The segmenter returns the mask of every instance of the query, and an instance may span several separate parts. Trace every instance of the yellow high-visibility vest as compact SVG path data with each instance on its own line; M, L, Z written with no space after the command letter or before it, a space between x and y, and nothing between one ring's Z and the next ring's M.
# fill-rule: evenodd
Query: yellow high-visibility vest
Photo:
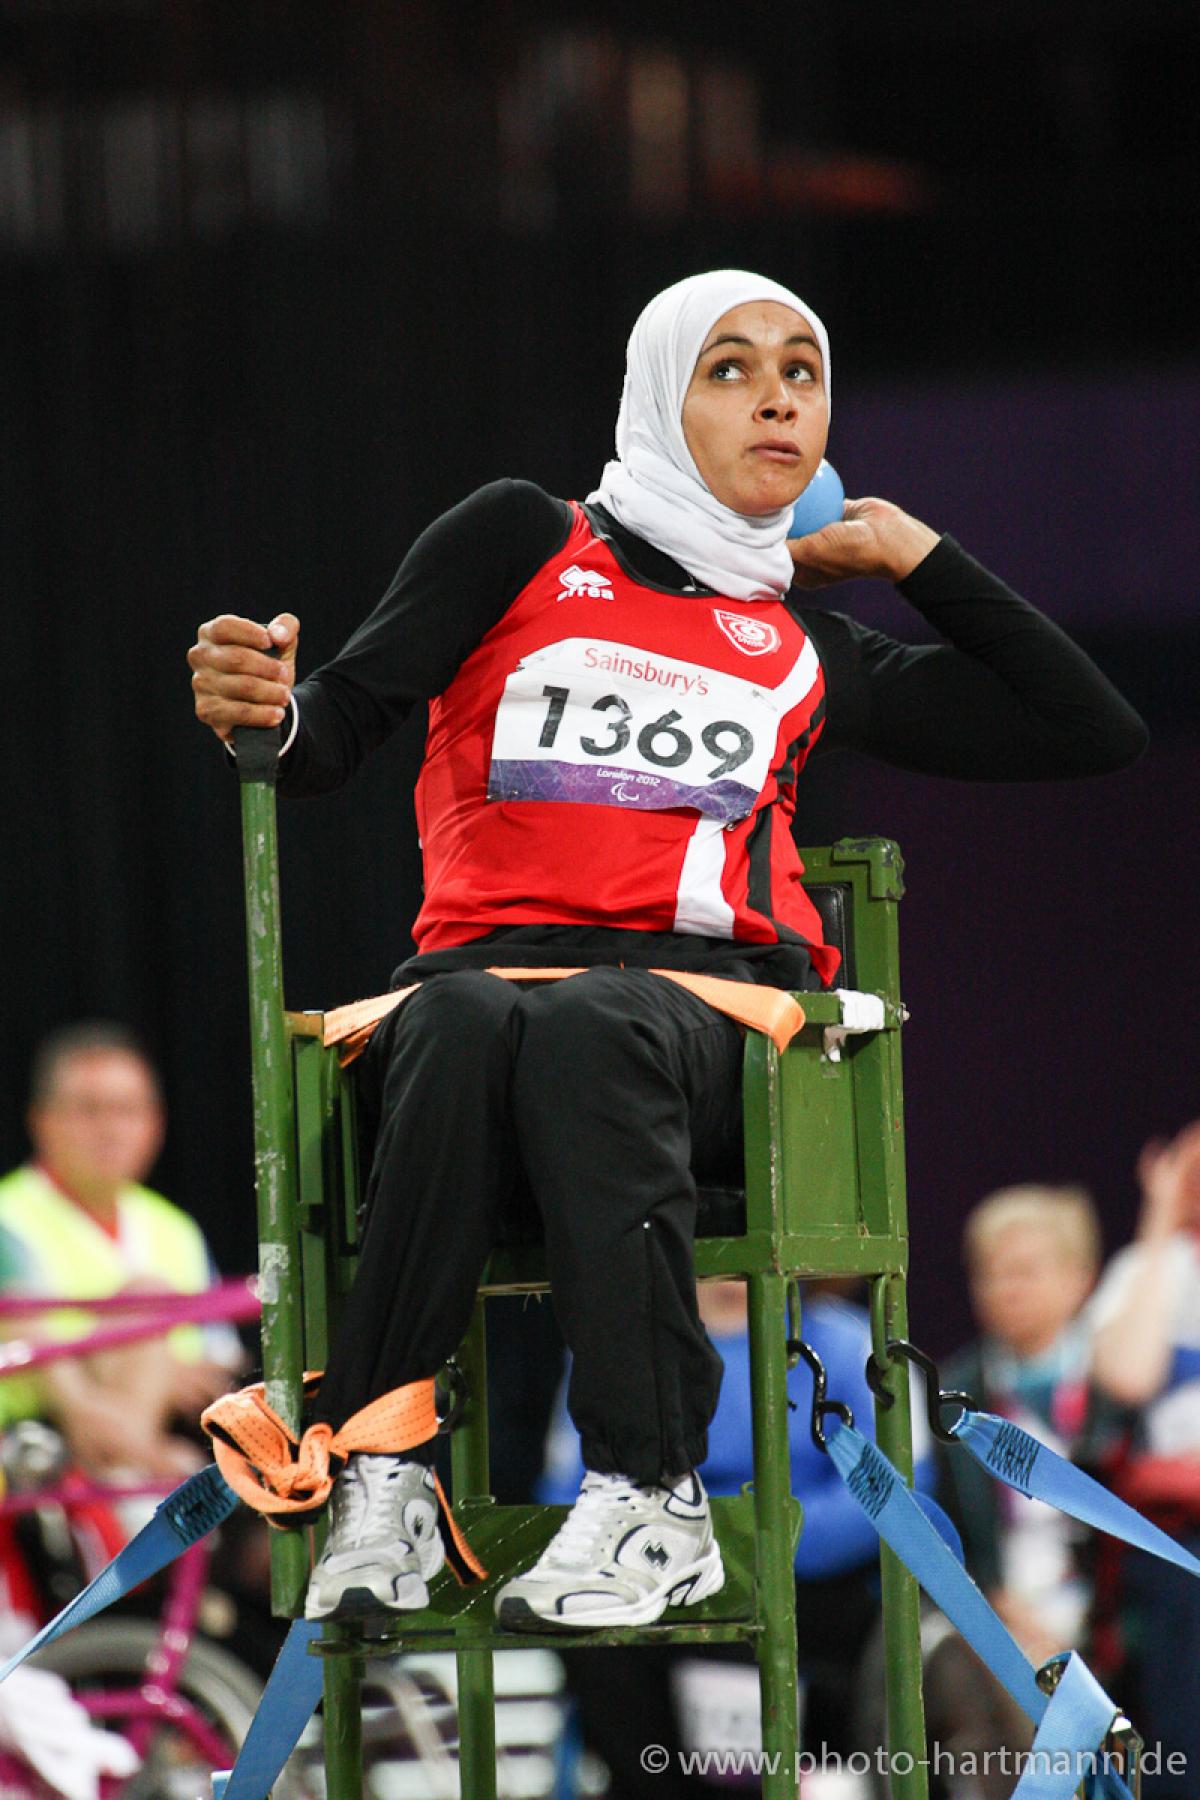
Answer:
M181 1294L205 1290L212 1277L207 1247L199 1227L186 1213L152 1190L130 1183L117 1198L118 1235L112 1237L83 1207L69 1199L34 1165L24 1165L0 1180L0 1225L19 1266L0 1273L9 1291L83 1298L110 1296L134 1282L154 1280ZM4 1320L4 1336L11 1338L27 1334L67 1341L97 1328L101 1318L78 1309L66 1309L29 1319ZM0 1376L0 1425L45 1413L43 1387L36 1373ZM165 1340L180 1360L196 1361L205 1353L202 1328L186 1324L174 1329Z

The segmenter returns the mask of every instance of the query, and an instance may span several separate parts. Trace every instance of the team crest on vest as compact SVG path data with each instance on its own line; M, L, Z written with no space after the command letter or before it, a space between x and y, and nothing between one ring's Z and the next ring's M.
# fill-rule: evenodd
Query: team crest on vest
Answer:
M612 584L608 577L596 571L582 568L573 564L559 574L560 591L556 597L558 601L582 597L609 600L613 598Z
M713 616L718 626L736 649L748 655L755 656L770 653L778 649L782 643L780 631L768 621L713 608Z

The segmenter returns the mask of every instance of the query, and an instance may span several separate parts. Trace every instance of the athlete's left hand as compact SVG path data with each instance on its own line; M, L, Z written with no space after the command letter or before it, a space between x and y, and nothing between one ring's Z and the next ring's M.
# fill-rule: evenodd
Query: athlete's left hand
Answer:
M938 543L938 534L894 504L873 496L845 501L843 520L800 538L788 540L787 547L795 565L795 585L813 588L848 579L880 577L896 583L908 576Z

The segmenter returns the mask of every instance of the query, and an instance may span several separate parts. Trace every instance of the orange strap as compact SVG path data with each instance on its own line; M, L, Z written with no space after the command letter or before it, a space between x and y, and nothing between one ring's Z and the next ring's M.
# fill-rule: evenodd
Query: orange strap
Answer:
M791 994L776 988L684 972L657 969L649 971L686 989L721 1013L769 1037L782 1052L806 1022L803 1009ZM324 1042L327 1047L340 1043L339 1062L345 1068L362 1052L378 1023L416 990L420 983L347 1005L324 1014ZM525 981L561 980L587 972L578 967L544 968L490 967L485 972L506 980Z
M281 1525L289 1515L313 1513L327 1501L337 1472L330 1462L343 1463L351 1452L396 1453L427 1442L439 1429L432 1378L394 1389L352 1415L336 1432L325 1422L307 1427L299 1441L265 1400L265 1384L257 1383L221 1397L202 1412L200 1423L213 1441L214 1456L221 1474L240 1499L265 1516L269 1524ZM487 1576L453 1518L437 1476L433 1476L450 1566L461 1583ZM320 1376L305 1376L305 1395L315 1393Z

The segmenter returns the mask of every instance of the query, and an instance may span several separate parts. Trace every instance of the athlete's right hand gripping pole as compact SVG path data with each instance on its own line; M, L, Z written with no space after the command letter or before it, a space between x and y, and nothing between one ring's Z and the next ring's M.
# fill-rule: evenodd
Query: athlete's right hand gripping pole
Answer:
M261 1336L265 1398L289 1428L299 1435L303 1363L300 1297L294 1286L300 1278L294 1251L295 1166L294 1111L291 1052L284 1015L279 878L275 787L280 745L279 729L238 728L234 733L241 801L253 1091L253 1110L262 1323ZM273 1596L288 1611L295 1600L295 1579L285 1579L277 1557L274 1561ZM303 1538L296 1535L296 1556L308 1565Z

